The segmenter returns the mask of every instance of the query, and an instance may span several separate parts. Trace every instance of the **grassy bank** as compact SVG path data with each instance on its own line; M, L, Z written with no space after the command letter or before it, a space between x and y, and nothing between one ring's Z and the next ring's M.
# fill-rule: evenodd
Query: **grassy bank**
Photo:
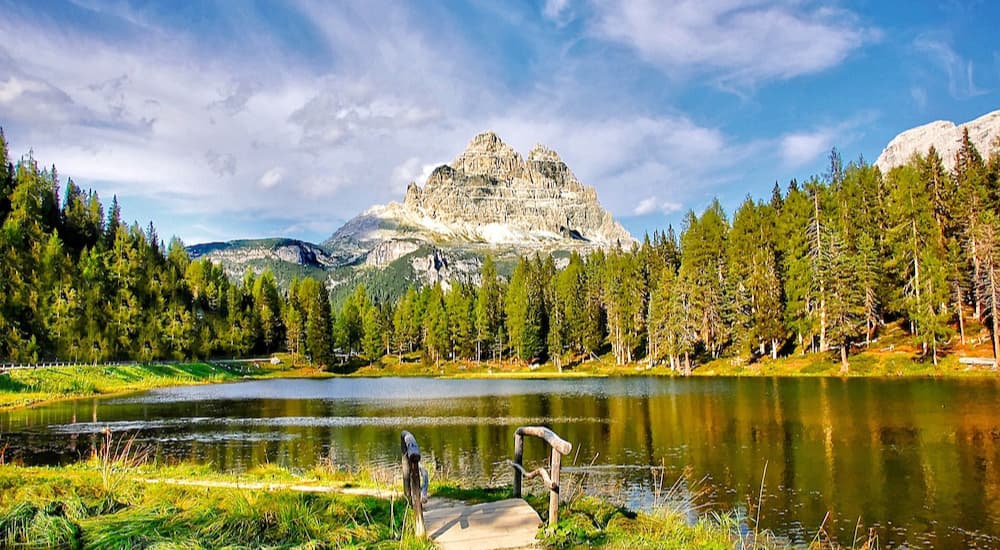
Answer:
M563 365L561 371L552 361L532 366L518 361L442 361L436 364L423 364L417 355L398 357L384 357L380 362L359 364L338 369L344 374L352 376L433 376L454 379L523 379L609 377L626 376L682 376L680 372L671 370L668 365L658 364L650 365L646 360L618 366L610 355L577 360ZM856 353L850 357L849 377L1000 377L1000 373L987 366L961 364L957 354L940 357L937 365L928 359L921 359L915 352L904 347L891 350L874 349ZM773 359L765 358L750 362L724 358L707 361L695 365L691 376L768 376L791 377L842 377L839 360L826 353L806 353Z
M626 376L681 376L664 364L651 364L645 360L617 366L611 353L599 356L563 358L561 370L553 361L532 366L516 360L494 361L443 361L426 364L418 353L398 356L386 356L375 362L356 361L349 365L334 366L334 371L355 376L438 376L450 378L564 378ZM966 356L984 358L993 357L988 334L969 337L964 345L957 337L940 351L937 365L915 345L910 335L898 323L883 328L878 339L867 346L855 346L849 358L849 377L1000 377L1000 373L988 366L960 364L959 358ZM718 359L700 358L693 364L692 376L770 376L793 377L842 377L838 353L801 353L793 351L776 359L761 357L752 360L727 357Z
M274 367L267 365L246 374L208 363L160 364L116 366L79 366L13 370L0 376L0 411L64 399L132 392L170 386L225 382L247 378L302 377L323 377L331 374L315 367L297 366L284 360L281 365Z
M400 501L361 495L252 490L239 488L183 486L141 482L142 477L156 472L115 473L110 485L99 466L54 469L1 466L0 471L0 548L220 548L224 547L319 548L425 548L427 543L408 539L403 528L406 510ZM186 479L198 479L189 471ZM162 474L176 475L177 471Z
M41 548L210 548L222 547L273 548L431 548L433 544L412 538L406 503L397 497L338 493L345 487L396 487L395 472L344 472L321 466L303 473L268 466L242 474L220 474L198 466L160 466L95 459L83 464L58 468L0 466L0 547ZM634 513L595 497L577 496L562 505L557 529L539 531L539 545L550 548L596 547L614 549L654 548L769 549L785 547L767 533L754 537L731 517L706 516L692 520L686 512L665 506L648 513ZM431 495L474 503L510 498L510 487L468 488L447 479L432 484ZM545 519L547 495L537 493L526 498ZM270 491L252 485L260 481L275 484ZM330 492L303 492L301 488L329 488ZM184 481L191 485L150 482L154 480ZM836 547L818 539L814 548ZM280 483L293 483L296 488L284 487Z

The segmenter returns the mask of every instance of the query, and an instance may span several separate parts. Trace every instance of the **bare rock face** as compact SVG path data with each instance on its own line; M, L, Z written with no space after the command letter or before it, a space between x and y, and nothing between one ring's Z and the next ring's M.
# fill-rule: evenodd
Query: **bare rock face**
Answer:
M1000 136L1000 109L961 125L948 121L937 121L904 131L893 139L882 152L875 163L883 173L908 162L914 154L926 155L931 146L935 147L946 168L950 170L954 167L956 154L959 149L964 129L968 129L970 139L983 156L987 157Z
M201 244L188 247L188 251L193 259L205 258L222 265L229 276L239 279L249 268L259 273L267 262L282 262L293 265L323 269L336 265L339 262L319 246L298 240L277 238L277 239L242 240Z
M443 165L434 170L422 189L415 184L409 185L403 204L387 206L388 217L422 226L443 238L497 244L566 243L570 246L589 242L592 246L629 245L634 238L601 207L594 189L583 185L569 169L556 152L538 144L529 152L527 160L490 131L474 137L463 152L450 165Z

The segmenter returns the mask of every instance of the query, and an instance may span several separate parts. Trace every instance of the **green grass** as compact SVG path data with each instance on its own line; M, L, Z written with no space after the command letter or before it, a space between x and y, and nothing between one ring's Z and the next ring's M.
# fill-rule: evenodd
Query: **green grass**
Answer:
M0 466L0 548L294 548L427 548L428 544L405 535L406 509L402 502L333 493L319 494L284 491L267 492L233 488L201 488L142 483L131 477L110 491L105 489L99 472L86 466L55 469Z
M8 410L56 400L139 391L170 386L224 382L242 379L244 375L207 363L193 362L184 364L159 364L116 366L78 366L15 370L0 375L0 410ZM286 355L281 366L265 368L252 374L253 378L330 376L317 368L297 367Z
M367 468L347 469L322 464L300 472L267 464L242 474L214 472L208 465L187 465L126 464L116 456L101 459L101 454L87 462L55 468L0 465L0 548L415 548L432 548L432 543L414 539L405 501L336 493L309 493L280 488L270 491L247 487L254 482L313 483L333 487L397 484L398 471ZM683 548L769 550L789 547L786 543L767 533L755 533L731 515L699 516L683 505L665 504L649 512L633 512L600 498L574 493L560 507L560 521L554 529L539 529L539 544L547 548L668 549ZM511 487L470 487L455 479L434 480L430 494L472 504L511 498ZM144 482L151 479L204 482L235 481L241 486L198 487ZM526 495L526 499L545 521L549 502L547 492ZM836 544L819 535L809 548L839 548ZM109 464L116 473L116 483L108 484L103 473ZM870 548L870 541L863 541L859 548Z

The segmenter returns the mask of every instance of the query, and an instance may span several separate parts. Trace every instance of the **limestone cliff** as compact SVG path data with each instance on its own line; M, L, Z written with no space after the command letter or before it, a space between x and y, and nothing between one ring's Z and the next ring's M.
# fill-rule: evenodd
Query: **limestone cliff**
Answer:
M891 140L878 158L875 164L884 173L897 166L907 163L914 154L926 155L931 146L935 147L942 159L946 168L950 170L954 167L955 155L960 146L963 130L968 129L970 139L985 158L1000 138L1000 109L980 117L972 121L959 125L949 121L936 121L904 131Z
M403 202L374 207L346 224L324 244L332 250L354 250L359 257L378 252L378 264L392 258L384 243L390 241L424 242L443 247L495 247L521 253L551 250L588 250L620 244L627 247L634 239L598 202L596 191L580 182L555 151L537 144L525 159L491 131L474 137L453 162L436 168L422 187L413 182L408 187ZM394 247L404 254L414 250L412 245Z

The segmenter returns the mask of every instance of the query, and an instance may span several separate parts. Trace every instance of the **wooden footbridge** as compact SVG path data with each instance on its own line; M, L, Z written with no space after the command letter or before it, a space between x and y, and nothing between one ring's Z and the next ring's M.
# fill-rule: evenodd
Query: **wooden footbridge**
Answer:
M403 476L403 492L414 513L414 531L417 537L428 537L444 550L485 550L533 547L542 520L536 511L522 498L522 479L540 478L549 490L548 524L550 528L557 524L560 493L559 477L562 456L571 452L572 444L545 427L520 427L515 430L514 460L510 463L514 470L513 498L484 504L468 505L457 501L434 498L428 499L427 490L429 481L426 470L420 466L420 451L415 437L409 431L403 431L401 437L401 457ZM528 472L522 467L525 436L542 439L549 447L549 471L542 467Z

